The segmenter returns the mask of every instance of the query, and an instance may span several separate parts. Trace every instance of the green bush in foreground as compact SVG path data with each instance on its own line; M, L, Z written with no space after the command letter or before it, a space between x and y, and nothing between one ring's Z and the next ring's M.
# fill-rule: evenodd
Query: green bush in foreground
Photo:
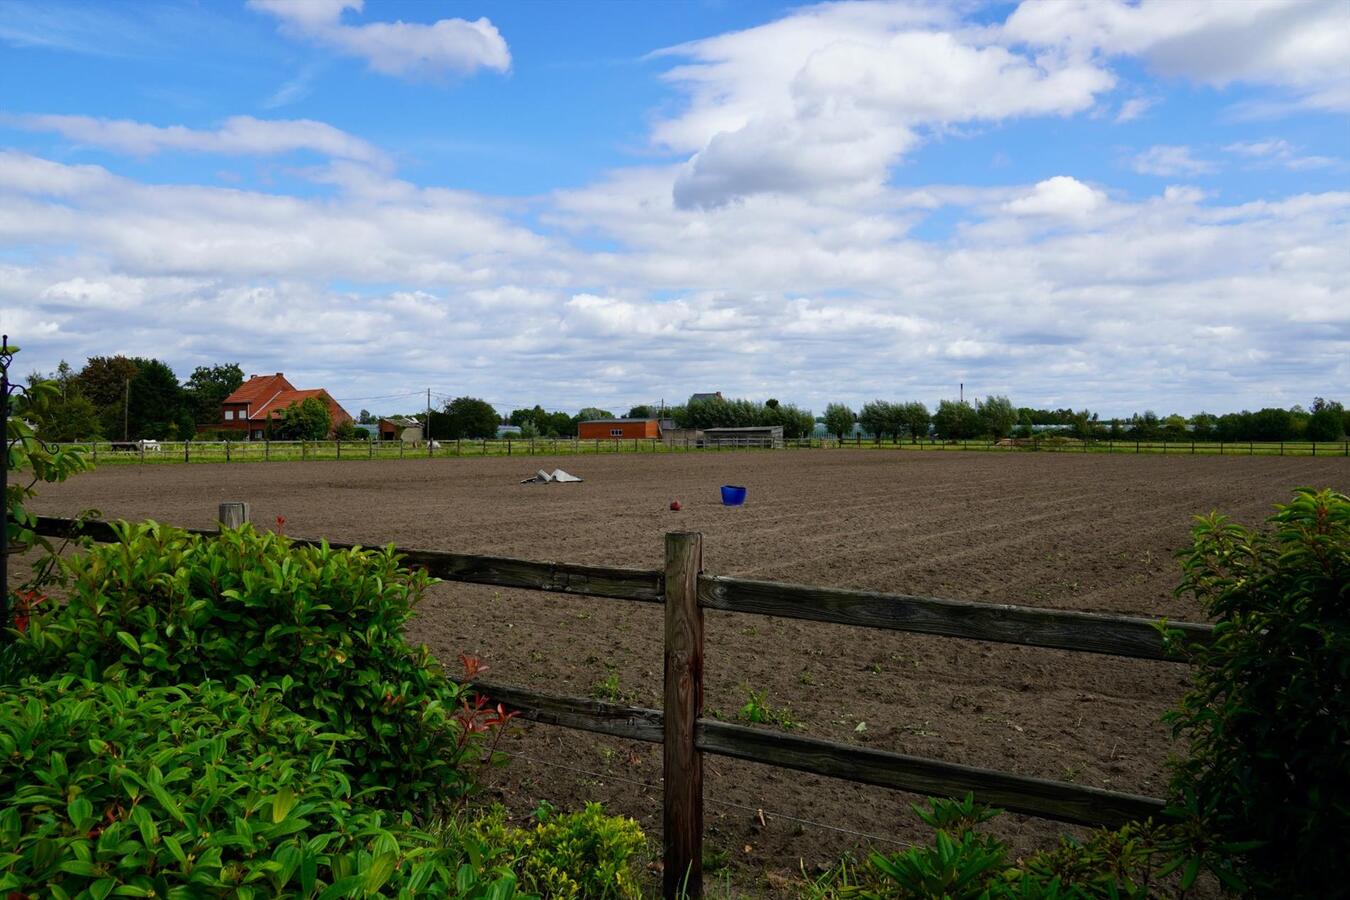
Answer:
M441 847L401 819L367 805L348 779L349 768L337 755L352 744L338 735L319 733L313 723L284 709L278 697L256 689L239 694L212 687L139 688L67 678L0 687L0 852L0 891L10 897L341 897L374 894L411 897L471 896L505 898L513 895L515 878L505 868L492 873L464 862L462 849Z
M933 843L889 855L873 853L864 865L840 866L807 889L808 895L820 898L858 898L864 900L919 900L923 898L950 898L954 900L1092 900L1099 897L1114 900L1168 896L1168 889L1159 881L1168 868L1159 864L1178 846L1174 831L1148 823L1135 823L1116 830L1096 830L1082 843L1064 837L1054 850L1038 852L1022 859L1010 858L1010 848L1000 840L979 830L980 825L998 816L1000 812L977 805L969 795L962 801L929 799L929 808L912 807L921 820L935 831Z
M629 818L605 816L599 804L591 803L578 813L558 814L544 805L537 814L539 821L533 828L521 828L505 824L500 811L474 824L472 830L484 846L493 848L491 860L494 864L509 867L519 878L521 888L549 900L631 900L641 897L634 861L645 848L645 838L637 823Z
M1249 530L1216 513L1198 520L1193 545L1183 555L1184 580L1178 592L1192 595L1216 623L1216 639L1210 646L1190 648L1195 683L1178 708L1166 717L1177 735L1189 739L1190 754L1176 766L1173 786L1179 813L1193 820L1213 844L1203 855L1208 868L1231 884L1264 896L1319 897L1342 895L1350 881L1350 674L1350 498L1336 491L1300 489L1290 504L1278 507L1268 530Z
M375 800L393 806L430 805L466 793L478 761L482 734L455 719L464 691L444 676L424 648L411 648L402 630L430 578L401 568L393 551L347 550L295 545L284 536L243 528L210 538L155 524L117 524L121 541L96 547L66 562L70 595L67 605L34 617L18 644L20 670L45 678L70 673L89 679L161 686L215 682L232 686L240 675L257 684L283 687L286 706L331 731L353 737L344 752L358 786L384 792Z

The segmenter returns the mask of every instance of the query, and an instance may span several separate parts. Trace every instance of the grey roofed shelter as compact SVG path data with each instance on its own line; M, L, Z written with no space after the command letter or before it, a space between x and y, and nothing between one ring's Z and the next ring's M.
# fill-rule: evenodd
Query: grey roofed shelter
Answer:
M784 446L783 427L779 425L765 426L710 428L703 429L702 446L753 447L780 449Z

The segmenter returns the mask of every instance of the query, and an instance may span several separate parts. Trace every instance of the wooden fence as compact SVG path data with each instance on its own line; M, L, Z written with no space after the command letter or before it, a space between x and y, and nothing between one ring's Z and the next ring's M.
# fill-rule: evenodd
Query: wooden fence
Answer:
M623 453L717 452L724 450L813 449L892 449L933 452L954 451L1092 453L1096 454L1350 457L1350 442L1249 442L1143 441L1110 439L1084 440L1052 437L995 441L989 439L912 441L898 437L879 439L857 435L841 440L832 437L767 440L760 438L601 439L543 438L437 440L433 442L373 441L261 441L111 442L80 442L56 446L82 446L97 464L164 464L194 462L296 461L584 455Z
M400 548L406 566L422 568L443 580L664 605L664 702L661 711L483 681L474 682L474 688L537 722L663 745L663 896L702 896L703 755L709 753L919 794L952 797L973 793L978 801L1017 812L1070 823L1112 827L1160 813L1165 804L1158 799L715 721L703 717L704 609L709 609L1151 660L1173 661L1154 622L1146 619L782 583L713 575L702 570L702 536L696 533L667 533L666 538L663 570L616 568ZM61 537L81 534L99 542L117 540L108 523L41 517L36 528L43 535ZM1207 643L1213 636L1211 625L1172 622L1189 643ZM248 521L247 504L221 504L221 527ZM328 542L338 549L354 545Z

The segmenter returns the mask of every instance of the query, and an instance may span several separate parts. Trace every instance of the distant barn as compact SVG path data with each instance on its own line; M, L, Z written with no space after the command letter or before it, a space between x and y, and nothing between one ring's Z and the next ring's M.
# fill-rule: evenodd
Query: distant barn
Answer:
M423 438L423 426L421 422L407 417L394 416L381 418L378 425L380 440L390 441L397 440L412 443L419 443Z
M783 426L767 426L708 428L703 430L703 445L713 447L760 447L780 450L784 445Z
M601 439L605 440L622 439L657 439L661 434L659 420L655 418L620 418L618 419L600 419L583 421L578 424L578 438L585 440Z

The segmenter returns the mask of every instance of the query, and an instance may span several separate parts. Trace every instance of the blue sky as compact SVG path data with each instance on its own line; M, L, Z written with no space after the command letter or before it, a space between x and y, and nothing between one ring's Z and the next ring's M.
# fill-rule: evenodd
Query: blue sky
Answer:
M1302 404L1350 385L1350 4L1313 0L1003 3L492 3L323 0L102 4L0 0L0 320L22 345L26 367L115 352L163 357L185 378L193 366L229 360L354 398L432 389L483 396L502 406L615 407L707 390L822 406L833 400L920 399L933 405L964 380L968 394L1008 393L1018 404L1089 407L1108 415Z

